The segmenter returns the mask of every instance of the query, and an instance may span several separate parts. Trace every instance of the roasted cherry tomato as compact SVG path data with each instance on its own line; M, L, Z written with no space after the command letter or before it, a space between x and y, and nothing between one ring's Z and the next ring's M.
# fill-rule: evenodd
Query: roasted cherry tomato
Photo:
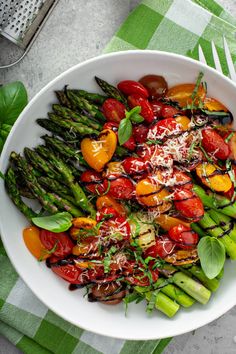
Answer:
M121 217L123 216L119 216L107 220L103 222L99 230L100 238L102 241L106 243L114 242L116 243L124 240L128 240L130 239L131 231L130 226L126 219L127 218Z
M26 228L23 230L23 238L26 246L33 256L37 258L39 260L44 260L49 257L50 257L50 255L45 247L42 243L40 239L40 229L35 226L31 226Z
M139 203L146 206L151 207L155 207L158 212L162 213L170 209L171 205L171 204L168 200L169 193L166 188L163 188L163 186L156 182L151 180L150 178L145 178L138 182L136 186L136 197Z
M125 116L125 112L126 108L122 103L117 100L113 98L110 98L106 99L102 106L102 110L107 120L107 121L112 122L119 123Z
M195 88L195 84L180 84L170 88L166 94L166 98L167 98L172 101L178 102L181 107L183 107L187 105L192 103L192 95ZM196 96L196 104L199 100L204 101L206 95L206 91L203 85L200 85Z
M182 130L180 125L178 124L174 118L166 118L160 121L159 121L153 125L150 129L152 133L152 134L157 140L165 138L167 136L169 136L177 134Z
M180 212L181 216L185 218L195 222L200 220L203 217L204 213L204 208L200 198L191 191L187 189L182 189L180 190L175 192L174 195L174 204L176 209Z
M236 160L236 133L232 131L227 132L229 133L224 134L223 139L224 137L224 141L227 137L228 139L228 144L230 149L230 153L229 158L233 160Z
M150 97L153 98L159 98L163 96L164 96L168 89L168 85L164 77L163 76L153 75L147 75L143 77L142 77L139 81L148 91Z
M117 178L109 179L110 185L108 194L117 199L130 199L133 197L134 191L134 186L132 182L128 178L124 177L119 177Z
M162 114L161 114L163 106L164 108L164 103L158 100L154 100L150 102L150 104L152 108L155 118L162 118Z
M118 89L128 96L130 95L137 94L145 98L149 97L149 93L147 89L140 83L135 81L129 80L125 80L123 81L122 81L117 85Z
M228 110L222 103L215 99L214 98L206 97L204 101L204 108L210 111L221 111L228 112Z
M150 165L147 161L143 161L143 158L129 157L125 159L122 164L125 171L128 175L135 179L145 178L147 175L149 168L150 170Z
M230 151L229 146L224 140L214 129L208 128L202 130L202 144L204 148L207 152L212 153L218 158L222 160L226 160L230 154Z
M82 257L88 257L88 255L93 254L97 252L99 243L99 239L98 237L90 236L86 235L84 239L80 240L80 242L76 245L73 247L72 254L75 255Z
M111 207L116 210L116 212L120 215L124 217L126 216L126 210L124 206L116 201L114 198L109 195L103 195L105 196L101 196L97 199L96 204L97 209L100 210L104 207Z
M72 241L68 235L64 232L59 233L55 233L47 230L41 229L40 234L40 239L45 248L49 251L51 251L54 256L59 257L64 257L72 253L72 248L73 250L74 245Z
M140 114L144 119L146 122L151 123L154 119L155 117L151 106L148 100L145 98L137 94L133 94L128 97L128 102L130 107L133 108L137 106L141 106L141 110Z
M179 189L183 188L186 189L192 189L193 185L191 177L190 177L185 173L181 171L176 170L173 174L173 177L175 180L176 181L173 187L174 189L178 188Z
M51 267L52 271L65 280L72 284L81 284L82 282L82 278L79 276L84 272L75 265L69 264L66 265L60 266L53 266Z
M164 258L168 255L172 254L174 251L176 246L175 242L174 242L165 235L161 236L159 236L156 240L156 244L148 248L144 253L145 257L151 256L149 257L157 258L159 257Z
M178 224L180 225L175 226L170 229L168 233L170 238L177 243L177 245L181 248L188 249L186 248L191 248L197 244L199 239L199 238L198 234L191 229L192 228L186 226L182 224Z
M138 124L138 125L133 126L133 135L136 142L142 144L140 143L144 143L147 139L147 137L149 129L146 125L142 124Z
M143 271L140 269L136 269L133 274L125 278L126 281L130 284L138 286L149 286L151 282L155 283L158 279L159 274L157 269L153 270L149 267L150 268L149 270L151 274L152 278L152 279L150 282L150 278L146 275L145 276L145 271Z
M85 187L88 191L94 194L101 195L107 191L108 186L108 182L107 180L103 178L101 174L93 170L86 170L88 171L84 171L81 175L80 180Z
M132 151L135 150L136 146L135 140L132 134L131 136L122 146ZM114 122L109 122L104 124L103 129L110 129L114 131L112 132L115 132L118 141L118 130L119 124Z
M172 168L173 164L173 160L170 154L166 154L163 150L162 146L155 145L151 145L143 144L143 145L138 147L137 154L145 161L149 162L151 165L151 167L158 167L162 166L165 167Z
M161 117L164 118L172 118L177 115L179 114L179 110L176 108L172 106L168 105L164 104L166 105L163 105L161 112Z
M97 211L96 218L97 222L99 222L103 220L106 220L111 218L118 217L119 215L118 213L114 208L110 207L103 207L103 208Z

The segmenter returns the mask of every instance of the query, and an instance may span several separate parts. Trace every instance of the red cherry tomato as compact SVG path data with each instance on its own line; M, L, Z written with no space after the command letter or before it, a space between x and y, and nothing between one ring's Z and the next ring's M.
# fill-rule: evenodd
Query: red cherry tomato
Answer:
M207 152L212 153L218 158L222 160L226 160L230 154L230 150L229 146L224 140L214 129L208 128L202 130L202 144L204 148Z
M165 153L164 152L162 147L157 145L150 145L144 144L138 148L137 153L144 161L150 162L151 167L158 167L162 166L172 168L173 164L173 160L170 154L169 155Z
M149 169L149 163L143 160L142 158L129 157L125 159L122 164L124 169L126 173L134 178L145 178Z
M119 216L107 220L103 222L99 230L100 238L101 240L105 240L105 242L114 242L116 243L124 240L128 240L130 239L131 231L130 226L126 219L127 218L121 217L123 216Z
M114 131L118 140L118 130L119 124L118 124L114 122L107 122L109 123L105 123L103 127L103 131L105 129L110 129ZM129 150L134 151L136 147L136 143L134 138L131 134L131 136L122 146L128 149Z
M118 123L114 122L108 122L103 125L103 130L107 129L114 130L112 131L117 132L119 125Z
M108 182L106 179L102 178L101 174L93 170L86 170L88 171L84 171L81 175L80 180L87 190L92 193L96 194L101 195L107 191L108 186Z
M128 96L129 95L137 94L145 98L146 98L150 95L149 94L146 88L140 83L135 81L129 80L125 80L123 81L122 81L117 85L118 89Z
M155 118L162 118L162 114L161 114L163 106L164 108L164 103L158 100L154 100L150 102L150 104L154 113Z
M117 199L131 199L134 193L134 186L133 184L128 178L124 177L117 177L119 178L111 179L110 180L110 186L108 194L113 197Z
M41 229L40 234L40 239L45 248L50 251L55 248L55 250L53 253L54 256L59 257L63 257L68 255L71 254L74 245L72 241L69 237L65 232L57 233L52 232L47 230Z
M96 218L97 222L111 218L118 217L119 215L118 213L114 208L110 207L103 207L103 208L97 211Z
M182 224L179 224L179 225L172 227L168 232L170 238L177 243L180 248L182 248L186 249L191 248L197 244L199 239L199 238L198 234L191 229L192 228L186 226Z
M161 117L164 118L171 118L178 114L179 114L179 110L172 106L168 105L163 105L161 112Z
M181 171L176 170L173 174L173 177L175 180L176 181L173 187L173 188L177 189L175 188L182 189L180 188L188 189L192 189L193 187L192 179L185 173Z
M147 136L149 129L148 127L143 124L139 124L134 126L133 127L133 134L134 138L137 143L143 143L147 140Z
M153 136L157 139L162 139L166 137L166 136L170 136L177 133L181 131L181 128L174 118L167 118L160 121L159 121L151 127L151 131Z
M112 122L119 123L125 116L125 112L126 108L122 103L117 100L113 98L110 98L106 99L102 106L102 110L107 120L107 121Z
M72 284L79 284L83 283L80 281L82 280L80 276L81 275L83 271L76 266L75 265L67 264L69 265L59 266L53 266L51 267L52 271L65 280Z
M133 108L137 106L141 106L141 110L140 114L144 119L146 122L151 123L154 119L155 117L151 106L148 100L145 98L137 94L133 94L128 97L128 102L130 107Z
M168 88L168 87L167 83L163 76L153 75L147 75L143 77L138 81L143 85L143 86L147 88L148 91L151 98L159 98L163 96L167 92Z
M159 236L156 240L156 244L150 247L144 252L145 258L149 256L154 258L158 258L159 257L164 258L168 255L172 254L174 252L175 248L175 243L165 235L161 236Z
M200 220L204 214L204 208L202 203L199 197L197 196L191 191L187 189L180 189L182 190L177 190L174 195L174 203L175 207L180 213L183 217L190 220L195 222Z

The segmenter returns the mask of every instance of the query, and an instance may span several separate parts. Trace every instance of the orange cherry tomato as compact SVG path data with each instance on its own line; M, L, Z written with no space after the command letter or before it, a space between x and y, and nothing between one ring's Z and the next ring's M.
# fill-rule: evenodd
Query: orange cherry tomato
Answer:
M23 238L26 246L30 252L35 258L39 260L44 260L51 256L50 255L47 250L42 243L40 239L40 230L38 227L34 226L30 226L30 227L24 229L23 232Z
M187 227L190 227L190 224L179 219L174 217L172 217L166 214L161 214L155 218L156 221L161 227L163 229L166 231L168 231L173 227L177 226L180 224L181 224Z
M115 132L109 129L107 129L102 131L96 139L88 138L84 138L81 143L81 151L84 158L88 165L94 169L98 172L101 172L106 164L106 163L110 161L115 151L117 144L117 138Z
M127 213L125 207L120 203L115 200L115 199L108 195L103 195L105 196L101 196L97 199L96 204L97 209L100 210L104 207L111 207L115 210L116 210L118 214L125 217Z
M172 101L178 102L181 107L185 107L187 104L191 104L193 102L192 101L191 97L195 88L195 84L181 84L173 87L169 89L166 95L166 98ZM196 102L197 100L204 101L205 99L206 93L205 89L203 85L200 85L196 96Z
M204 101L204 108L210 111L221 111L228 112L228 109L222 103L215 99L214 98L206 97Z
M189 130L191 121L190 120L188 117L179 115L179 116L175 118L176 122L181 125L182 130L185 131Z
M164 188L160 184L156 183L148 178L144 179L143 179L137 183L136 188L136 196L139 203L149 207L156 207L158 211L162 213L170 209L171 205L171 203L165 199L169 196L169 192Z
M217 165L205 162L200 164L196 167L196 171L197 175L201 180L203 184L215 191L218 192L226 192L230 190L232 186L232 182L228 174L224 171L218 166Z

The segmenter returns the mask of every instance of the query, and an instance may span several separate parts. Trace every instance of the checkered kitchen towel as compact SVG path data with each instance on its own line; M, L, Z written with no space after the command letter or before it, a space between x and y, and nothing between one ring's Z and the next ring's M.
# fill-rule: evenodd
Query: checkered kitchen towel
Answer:
M24 352L29 354L46 353L71 354L69 353L92 354L104 353L109 354L142 354L161 353L171 339L152 341L126 341L113 339L93 334L72 325L60 318L52 312L36 298L19 277L12 267L0 242L0 332ZM163 50L190 56L197 59L197 53L198 43L201 45L207 57L208 64L213 66L213 60L210 47L212 39L217 47L223 67L225 75L228 71L223 52L222 35L225 35L229 44L234 61L236 62L236 43L235 39L236 27L236 21L213 0L143 0L141 4L133 11L118 31L106 48L106 52L134 49L142 49Z

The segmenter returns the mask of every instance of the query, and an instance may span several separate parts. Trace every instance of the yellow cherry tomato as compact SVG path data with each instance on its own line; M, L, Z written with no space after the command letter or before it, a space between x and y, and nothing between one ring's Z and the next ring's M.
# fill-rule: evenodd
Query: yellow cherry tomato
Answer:
M30 252L36 259L40 260L44 260L50 256L47 249L44 247L40 239L40 230L38 227L34 226L30 226L30 227L24 229L23 232L23 236L24 242L26 246Z
M177 102L178 102L181 107L184 107L192 103L192 99L191 97L195 88L195 84L181 84L173 87L169 89L165 97L170 100ZM204 101L206 94L206 93L205 89L203 85L200 85L198 91L196 95L196 103L200 101Z

